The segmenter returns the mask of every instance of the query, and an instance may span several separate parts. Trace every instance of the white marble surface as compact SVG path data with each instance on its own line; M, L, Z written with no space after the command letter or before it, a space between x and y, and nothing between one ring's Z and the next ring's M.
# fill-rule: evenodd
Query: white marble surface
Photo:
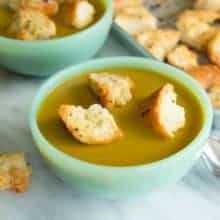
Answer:
M144 220L192 220L220 220L220 179L211 175L203 165L202 161L198 161L196 165L187 175L184 179L177 184L169 187L167 190L155 193L142 198L128 201L121 201L103 200L79 195L73 192L58 179L52 175L45 165L34 146L28 126L28 113L33 98L38 88L45 79L40 79L16 75L6 71L0 70L0 95L1 105L0 118L0 152L24 151L27 155L33 167L33 174L32 183L30 189L27 193L21 195L17 195L11 192L2 192L0 195L0 220L58 220L62 219L75 220ZM114 39L109 39L105 46L100 52L98 56L128 55L128 52L123 49Z

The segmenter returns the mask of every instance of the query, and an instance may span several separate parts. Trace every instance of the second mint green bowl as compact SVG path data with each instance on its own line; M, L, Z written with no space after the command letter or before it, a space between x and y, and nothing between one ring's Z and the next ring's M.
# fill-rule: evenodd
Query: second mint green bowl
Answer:
M96 23L84 30L80 32L61 38L48 40L28 42L19 40L2 37L0 37L0 65L6 68L15 72L24 74L28 75L41 76L47 76L52 74L68 66L81 62L90 58L102 47L106 39L112 23L113 9L113 5L112 0L103 0L105 6L105 10L104 14Z
M38 149L55 174L65 182L72 186L75 191L85 193L91 193L97 196L106 197L114 199L119 198L140 195L154 191L176 182L182 178L189 170L198 158L209 135L212 123L213 113L209 99L204 91L193 79L183 72L166 64L144 58L122 57L116 58L109 58L92 61L65 69L49 79L42 87L35 98L32 107L30 115L30 126L33 137ZM193 94L199 98L204 114L204 123L199 133L189 145L177 153L162 160L144 165L121 167L117 167L97 165L82 161L72 157L58 150L45 139L38 127L37 122L37 115L39 107L46 96L55 88L66 80L74 76L83 72L87 72L105 68L106 67L129 67L140 68L158 73L162 75L166 75L182 84L187 88L192 91Z

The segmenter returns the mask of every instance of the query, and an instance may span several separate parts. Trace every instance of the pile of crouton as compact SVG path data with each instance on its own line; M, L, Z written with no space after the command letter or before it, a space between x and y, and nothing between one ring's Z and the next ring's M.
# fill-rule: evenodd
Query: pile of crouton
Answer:
M82 29L86 27L93 22L95 14L95 7L90 3L86 0L0 0L0 7L6 7L10 9L14 14L9 25L6 30L7 36L13 37L17 39L24 40L43 40L52 38L56 36L56 25L52 17L59 13L60 8L65 5L68 9L62 19L65 24L66 25L74 27L76 29Z
M159 27L157 17L152 14L144 5L143 0L136 0L132 1L126 0L114 0L115 6L115 22L135 38L138 42L157 59L161 61L165 61L185 71L195 77L199 82L204 81L209 81L209 86L204 87L207 91L215 108L220 108L220 28L216 24L220 19L220 1L216 0L194 0L194 4L193 8L182 11L176 17L175 28L163 28ZM205 54L211 63L204 65L200 60L200 54ZM157 1L157 8L168 2L159 0ZM207 74L203 73L208 70Z
M101 72L103 73L90 73L88 79L88 84L95 96L97 96L100 103L94 104L90 106L86 109L81 106L71 105L61 105L59 108L58 113L68 130L73 136L76 139L80 142L86 144L108 144L123 138L123 131L118 126L111 111L113 107L121 108L125 107L132 99L135 93L134 82L129 77L111 73ZM176 130L177 131L185 126L185 109L181 106L177 104L177 95L172 84L167 83L158 90L151 97L145 98L151 101L146 105L146 100L144 100L140 103L141 113L140 115L143 119L143 123L150 126L157 134L165 138L174 138Z

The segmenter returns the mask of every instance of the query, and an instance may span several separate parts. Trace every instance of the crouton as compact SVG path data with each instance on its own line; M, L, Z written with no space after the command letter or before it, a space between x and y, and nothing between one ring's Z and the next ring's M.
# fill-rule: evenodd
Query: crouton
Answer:
M171 29L148 29L143 32L138 34L136 38L138 42L156 58L161 61L163 61L168 53L176 46L180 39L180 34L178 31Z
M196 49L200 51L202 51L206 50L207 44L212 37L216 34L217 28L210 25L210 23L212 23L220 18L220 14L214 11L206 10L187 10L182 13L179 16L176 24L178 29L181 33L181 40L189 46Z
M143 0L131 0L133 1L129 0L114 0L114 11L116 15L121 10L126 7L138 7L143 5Z
M49 19L46 15L37 10L29 9L21 9L17 11L17 12L14 16L11 23L8 28L7 32L9 36L12 36L18 39L25 40L30 40L28 41L35 40L48 39L56 35L56 27L53 21Z
M181 33L181 38L182 42L183 42L189 46L199 51L205 51L208 43L216 33L216 31L217 31L215 27L212 27L208 24L197 21L192 23L188 26L181 26L183 27L178 26Z
M207 91L209 95L211 100L214 107L219 108L220 108L220 99L219 101L220 93L220 67L215 65L202 65L191 69L188 71Z
M208 93L211 100L212 104L214 108L220 108L220 85L216 85L212 87L208 90Z
M177 95L174 90L174 86L171 84L167 83L160 89L155 93L153 95L151 98L150 107L149 105L147 109L145 109L143 115L144 119L148 119L149 120L152 127L155 131L156 132L163 137L168 138L174 138L175 134L175 132L184 127L185 125L185 109L181 106L176 103L177 99Z
M68 105L61 105L58 111L59 115L64 123L66 127L69 131L79 142L91 145L97 144L108 144L120 139L122 137L122 133L115 121L113 117L109 111L98 104L95 104L86 109L80 106Z
M173 50L169 53L167 57L168 63L180 68L181 69L186 70L191 68L194 67L198 66L198 56L194 51L190 50L187 46L183 45L179 45Z
M70 3L68 4L68 8L65 19L66 24L70 25L76 28L77 29L82 29L86 27L93 22L95 14L95 8L92 4L85 0L77 0Z
M157 27L157 20L147 9L142 6L143 7L128 7L121 9L120 13L119 13L116 15L115 20L116 24L117 24L127 32L132 35L134 35L148 28L153 29Z
M27 191L28 188L30 183L31 169L27 164L23 153L17 153L13 154L1 154L0 157L0 190L13 190L20 193Z
M34 9L39 10L43 13L44 13L48 15L53 15L57 13L58 11L58 4L56 0L8 0L7 3L7 4L9 7L11 9L15 11L16 11L21 8L30 8Z
M218 0L196 0L194 4L194 8L199 9L207 9L216 10L220 10L220 1Z
M178 23L181 25L190 25L191 22L195 21L199 21L205 23L211 24L217 20L219 20L220 18L220 13L215 10L202 10L204 9L193 10L187 9L179 14L178 19Z
M218 32L208 43L207 50L208 56L211 62L220 66L220 32Z
M187 72L201 84L204 88L204 89L208 89L216 85L219 85L220 87L220 68L219 66L210 64L211 65L201 65L197 67L194 67L190 69L189 68Z
M91 73L89 76L89 83L91 88L95 94L99 97L100 101L103 105L107 107L122 106L126 105L132 98L133 96L132 91L133 87L133 83L130 78L121 76L120 75L105 73Z

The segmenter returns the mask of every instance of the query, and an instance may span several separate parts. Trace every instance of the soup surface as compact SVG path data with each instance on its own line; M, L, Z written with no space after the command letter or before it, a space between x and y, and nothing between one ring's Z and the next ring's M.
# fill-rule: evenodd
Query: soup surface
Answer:
M101 145L97 146L81 144L72 137L59 118L57 113L58 107L62 104L69 104L82 105L87 108L90 104L98 103L96 97L90 90L88 86L87 73L78 75L60 85L47 96L41 105L38 114L38 125L45 138L58 149L72 156L82 160L97 164L117 166L124 166L144 164L159 160L175 153L191 142L201 128L203 121L203 113L200 105L197 99L188 90L169 78L166 78L158 74L136 69L122 69L116 68L104 70L105 72L116 73L129 76L135 82L134 96L133 100L125 106L120 108L112 108L111 110L119 126L122 130L124 134L123 140L107 145ZM140 101L151 94L167 82L170 82L174 84L176 92L178 93L178 103L185 107L186 113L186 126L178 131L174 139L164 139L159 136L148 126L144 125L139 113L138 108Z
M58 14L53 17L50 18L55 22L57 31L55 39L56 38L63 37L83 30L84 29L78 30L73 27L69 26L68 26L64 23L64 19L63 19L66 9L67 11L67 7L66 5L62 5L59 10ZM0 36L11 37L11 38L14 36L7 36L6 31L7 28L13 18L13 16L14 12L9 9L4 7L0 7ZM89 26L90 26L98 21L104 13L105 8L104 1L102 0L87 0L95 6L96 11L95 18L93 21Z

